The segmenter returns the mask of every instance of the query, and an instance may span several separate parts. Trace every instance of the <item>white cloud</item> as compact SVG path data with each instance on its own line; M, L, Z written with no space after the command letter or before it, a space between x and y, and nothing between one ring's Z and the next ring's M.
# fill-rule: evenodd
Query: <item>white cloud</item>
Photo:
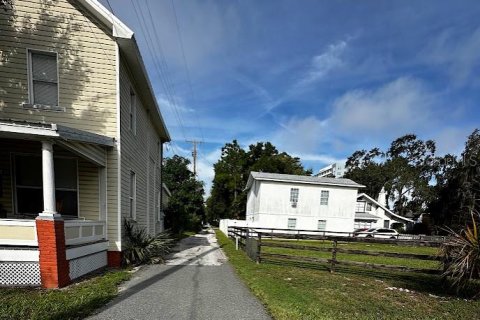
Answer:
M273 143L281 149L283 149L293 153L305 153L314 152L318 145L324 135L325 127L325 123L313 116L312 117L302 118L291 118L285 123L279 123L282 127L273 135L272 139Z
M441 155L449 153L457 155L461 154L464 149L464 144L467 139L468 135L473 132L473 128L469 127L444 127L441 131L434 135L433 140L436 141L437 150L437 154Z
M433 125L433 106L435 97L420 80L408 77L402 77L374 90L355 90L346 93L334 102L332 115L328 121L330 129L334 130L340 135L354 135L367 136L384 135L388 137L403 134Z

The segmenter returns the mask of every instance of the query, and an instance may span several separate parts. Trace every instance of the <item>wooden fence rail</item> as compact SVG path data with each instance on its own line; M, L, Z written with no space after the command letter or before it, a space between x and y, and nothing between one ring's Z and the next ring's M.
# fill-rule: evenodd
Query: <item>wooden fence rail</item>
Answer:
M336 257L338 253L347 254L372 256L434 261L441 261L440 257L435 255L403 253L338 248L338 242L353 242L376 243L412 246L430 246L435 247L441 244L433 241L386 239L359 238L344 236L312 235L296 233L294 234L276 233L274 229L267 233L261 231L256 228L252 229L241 227L229 227L229 236L236 239L242 243L242 248L246 250L248 255L258 263L272 261L278 263L284 262L306 264L328 264L331 272L335 272L336 265L352 266L395 271L402 271L431 274L439 274L441 269L430 269L414 268L406 266L362 262L346 260L340 260ZM330 259L297 255L272 253L262 251L262 247L293 249L301 251L308 251L327 252L332 254ZM273 242L272 240L261 240L266 238L284 240L297 240L301 239L316 240L325 240L332 241L332 247L322 247L310 245L303 245L292 243Z

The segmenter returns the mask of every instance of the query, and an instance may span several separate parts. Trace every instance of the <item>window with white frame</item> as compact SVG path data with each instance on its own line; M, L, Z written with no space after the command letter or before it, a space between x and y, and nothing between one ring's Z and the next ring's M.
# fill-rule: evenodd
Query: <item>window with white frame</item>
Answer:
M136 96L132 88L130 91L130 97L129 116L129 127L131 131L132 131L135 136L136 133L136 113L137 101Z
M318 220L317 227L318 230L321 231L325 231L326 229L326 220Z
M370 212L372 209L372 204L370 203L366 203L366 211Z
M53 107L58 106L58 87L57 54L49 52L28 51L29 63L29 104L49 106Z
M43 211L42 158L36 155L15 155L14 159L15 175L15 185L16 213L19 214L36 215ZM54 157L55 186L56 210L59 214L70 216L78 216L78 192L77 161L73 158L60 158Z
M290 191L290 200L292 207L296 207L298 202L299 193L299 189L297 188L291 188Z
M130 181L129 200L129 217L134 220L136 220L136 176L135 172L131 171L130 174Z
M296 218L288 218L288 225L287 225L289 229L294 229L296 228L296 224L297 220Z
M322 190L321 192L320 205L328 205L329 197L329 191L327 190Z
M366 228L370 229L372 227L372 223L371 221L363 220L355 220L354 224L354 228L357 229Z
M156 207L157 215L157 221L160 222L161 220L161 191L158 191L157 194L157 209Z
M361 201L360 201L356 203L356 211L354 212L365 212L365 202Z

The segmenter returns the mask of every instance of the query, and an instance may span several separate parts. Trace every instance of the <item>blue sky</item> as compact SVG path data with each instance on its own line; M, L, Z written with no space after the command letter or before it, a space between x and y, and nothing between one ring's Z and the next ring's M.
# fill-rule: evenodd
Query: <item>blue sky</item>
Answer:
M356 150L375 146L386 147L395 138L407 133L416 133L420 138L436 140L439 153L460 153L467 136L475 127L480 127L480 3L476 1L305 1L242 1L174 0L175 12L170 0L137 0L133 8L131 0L109 0L116 15L134 30L163 114L173 140L164 155L171 156L174 152L190 157L191 147L185 140L204 140L200 147L199 176L209 188L213 174L212 164L218 160L221 146L235 138L245 147L258 141L270 141L281 150L300 157L305 166L315 171L332 161L345 159Z

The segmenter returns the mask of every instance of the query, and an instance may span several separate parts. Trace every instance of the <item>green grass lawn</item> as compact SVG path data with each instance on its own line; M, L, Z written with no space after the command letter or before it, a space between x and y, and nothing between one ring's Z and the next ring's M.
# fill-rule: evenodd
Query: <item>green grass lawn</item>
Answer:
M95 277L59 290L47 290L31 288L0 288L0 319L82 319L90 314L96 309L103 306L110 300L117 295L117 288L120 283L128 279L130 275L127 271L121 270L119 271L110 271Z
M355 254L337 253L337 260L355 261L369 263L404 266L412 268L427 269L436 269L440 268L440 262L429 260L418 260L406 258L386 257ZM387 244L378 244L351 242L338 243L338 248L347 249L353 249L378 252L383 252L406 253L416 254L437 255L438 248L426 247L421 247L403 246ZM329 259L333 256L328 252L322 252L310 250L302 250L286 248L266 247L262 247L262 252L278 254L286 254L290 255ZM304 245L308 246L332 248L332 241L291 241L263 240L268 244L269 242L290 244L295 245Z
M356 268L338 268L337 272L331 274L327 268L320 266L316 269L304 268L264 263L257 265L248 258L242 250L236 251L234 243L217 229L217 237L233 266L242 280L249 286L252 291L265 305L275 319L479 319L480 311L480 301L468 301L448 295L438 276L397 272L387 272ZM392 287L413 290L413 293L397 290L388 290ZM426 249L418 247L419 252ZM420 252L426 255L430 252Z

